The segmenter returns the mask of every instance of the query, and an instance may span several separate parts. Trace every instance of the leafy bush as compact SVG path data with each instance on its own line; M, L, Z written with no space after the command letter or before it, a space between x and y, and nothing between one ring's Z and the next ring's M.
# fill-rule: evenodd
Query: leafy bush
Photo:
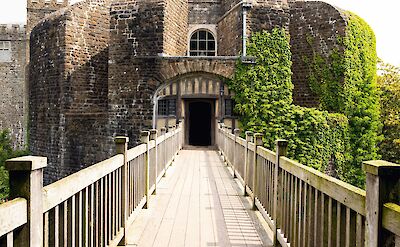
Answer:
M292 94L293 86L291 80L291 55L288 37L284 29L274 29L270 32L253 33L248 46L248 54L255 57L256 65L248 65L238 62L234 78L228 84L231 90L235 92L236 111L241 115L241 127L245 130L249 130L265 134L263 140L266 147L270 149L274 148L276 139L282 138L289 139L288 156L314 168L325 171L328 164L333 162L337 166L335 170L341 178L346 179L345 173L348 169L347 165L348 141L348 125L347 118L340 114L331 114L326 111L320 111L315 109L296 106L292 104Z
M400 68L388 64L380 63L380 74L378 77L378 85L381 91L381 117L383 125L383 130L384 140L380 144L380 152L383 159L400 164Z
M9 132L8 130L4 130L0 131L0 202L4 200L8 197L9 193L9 182L8 173L5 169L5 161L8 159L25 155L28 153L26 150L14 150L12 146L12 141L10 137Z

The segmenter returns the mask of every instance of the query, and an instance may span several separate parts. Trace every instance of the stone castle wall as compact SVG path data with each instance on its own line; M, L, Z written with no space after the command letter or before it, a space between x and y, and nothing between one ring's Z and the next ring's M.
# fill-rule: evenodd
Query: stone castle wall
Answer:
M9 129L13 143L15 148L24 148L25 144L25 133L25 122L26 113L25 115L26 91L25 84L26 46L26 42L25 27L20 25L0 25L0 41L4 41L9 42L11 50L7 51L0 51L0 130Z
M97 161L103 160L111 154L107 129L108 104L107 100L108 68L109 20L109 10L104 1L98 0L92 0L79 3L51 15L41 22L33 29L31 38L30 83L30 148L33 154L47 156L49 161L45 173L45 182L47 183L63 177L79 170Z
M322 2L298 2L291 4L290 15L290 32L292 56L292 70L293 74L292 79L294 86L293 97L294 103L302 106L311 107L319 106L319 99L311 90L308 83L309 69L304 59L306 58L311 62L315 52L325 58L328 58L331 53L335 50L339 52L343 52L343 45L339 44L338 37L344 37L347 21L341 11L326 3Z
M49 157L49 165L46 175L47 182L60 178L107 157L114 152L113 136L124 135L130 138L129 147L138 145L140 130L152 128L154 94L159 86L186 74L195 73L208 73L228 78L233 75L236 61L242 47L242 6L236 1L209 0L205 1L189 0L114 0L109 7L108 1L96 0L88 0L48 16L33 30L31 45L33 50L30 76L32 88L31 93L31 149L35 155L43 155ZM305 33L316 33L328 39L328 30L331 23L320 17L321 23L309 23L320 10L311 10L315 5L308 7L307 3L287 2L256 1L248 15L248 33L280 27L287 28L293 38L293 75L295 87L306 87L300 83L306 83L305 73L297 59L307 53L307 43L301 38L306 27L313 26ZM218 55L230 57L190 58L186 57L189 28L194 25L212 26L216 28L218 45ZM299 9L299 13L290 12L289 5ZM202 15L209 12L209 20ZM328 45L329 50L334 46Z
M188 1L189 11L189 24L216 24L221 16L222 14L221 7L222 9L222 0L211 0L207 1L201 0L190 0Z

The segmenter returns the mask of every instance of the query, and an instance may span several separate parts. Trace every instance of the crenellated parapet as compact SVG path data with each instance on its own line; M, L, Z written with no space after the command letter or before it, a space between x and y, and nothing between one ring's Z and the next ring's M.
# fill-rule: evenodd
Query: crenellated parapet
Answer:
M26 26L21 24L22 25L16 24L0 24L0 39L3 40L7 40L11 41L16 40L24 40L26 36L25 34L26 32Z
M30 33L36 24L50 14L58 10L66 7L69 6L69 0L27 0L27 33Z

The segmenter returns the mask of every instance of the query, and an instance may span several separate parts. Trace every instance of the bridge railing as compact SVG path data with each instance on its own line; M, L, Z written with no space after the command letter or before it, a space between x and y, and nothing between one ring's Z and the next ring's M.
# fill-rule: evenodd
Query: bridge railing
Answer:
M108 159L80 171L43 188L43 170L48 162L46 158L29 156L8 160L5 165L10 172L10 185L12 201L0 205L0 246L29 246L33 247L42 246L89 246L93 247L104 246L117 246L120 242L124 243L127 227L135 218L140 210L150 204L149 195L156 192L157 184L173 161L175 156L182 147L183 135L182 126L171 126L167 133L164 127L158 137L156 130L142 132L142 144L128 150L128 137L115 137L116 149L118 154Z
M232 168L234 177L237 177L244 187L244 194L252 197L254 207L259 210L273 231L273 238L274 244L278 243L282 246L392 246L400 246L400 215L399 196L392 188L400 186L400 166L384 161L370 161L363 164L367 175L366 186L367 192L358 188L289 159L285 157L287 150L287 141L279 139L276 143L276 153L262 147L262 135L245 132L245 138L239 137L239 130L233 130L222 125L217 130L217 144L226 163Z

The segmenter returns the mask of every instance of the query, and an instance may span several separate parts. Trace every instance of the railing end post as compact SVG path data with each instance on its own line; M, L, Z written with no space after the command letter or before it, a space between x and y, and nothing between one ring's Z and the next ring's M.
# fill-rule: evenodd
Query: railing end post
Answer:
M43 173L44 169L47 165L47 157L29 156L25 156L23 157L10 159L6 161L6 168L9 172L10 180L10 195L12 199L19 197L25 198L28 203L28 223L24 225L16 238L15 245L23 247L27 246L42 246L43 240L43 190Z
M375 160L373 161L369 161L363 162L363 169L366 173L366 228L365 237L368 247L374 247L383 246L386 241L383 231L382 222L382 215L383 205L388 202L392 202L393 198L389 196L395 196L392 192L396 185L400 179L400 165L385 161L379 160Z
M276 148L277 156L285 156L287 155L288 147L288 141L284 139L279 139L277 140L276 141Z
M140 136L141 138L140 139L142 143L146 144L148 143L150 139L149 140L150 134L150 132L148 131L141 131Z

